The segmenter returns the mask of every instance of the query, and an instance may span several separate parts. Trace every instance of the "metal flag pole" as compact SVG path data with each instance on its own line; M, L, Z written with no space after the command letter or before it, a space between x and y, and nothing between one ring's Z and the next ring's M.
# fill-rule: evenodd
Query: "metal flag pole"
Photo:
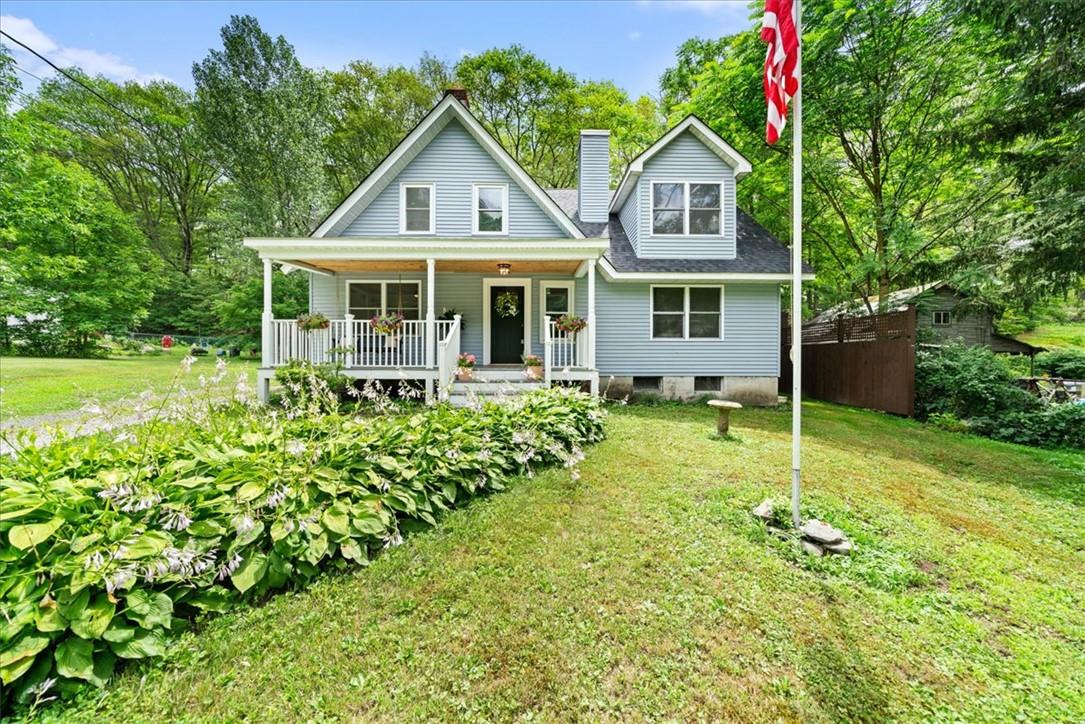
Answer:
M795 75L799 83L793 100L792 193L792 289L791 303L792 361L793 365L792 384L792 490L791 503L793 524L798 528L801 524L800 502L801 488L801 406L802 360L802 193L801 189L802 165L802 33L800 0L794 0L794 22L797 39Z

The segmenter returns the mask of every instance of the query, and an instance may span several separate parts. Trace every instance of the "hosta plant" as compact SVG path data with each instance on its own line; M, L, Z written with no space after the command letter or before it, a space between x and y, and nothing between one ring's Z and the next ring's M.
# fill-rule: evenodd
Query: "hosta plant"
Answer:
M3 712L89 684L103 687L120 661L161 656L169 639L200 612L217 612L283 588L301 588L325 571L364 565L383 548L401 543L404 534L436 524L441 513L478 495L501 489L509 478L552 463L569 467L575 478L583 447L601 438L603 413L596 398L559 388L536 391L503 404L487 403L463 410L440 405L413 412L358 418L339 413L333 404L275 410L238 402L161 415L116 437L116 431L83 438L62 438L42 447L27 446L0 464L0 674Z

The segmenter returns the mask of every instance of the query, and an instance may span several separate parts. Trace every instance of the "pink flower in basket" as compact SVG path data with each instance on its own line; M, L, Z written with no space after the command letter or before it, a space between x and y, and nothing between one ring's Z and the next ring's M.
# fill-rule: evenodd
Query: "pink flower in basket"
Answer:
M371 328L376 332L380 334L392 335L398 331L405 318L400 312L393 312L388 314L378 315L374 315L369 321Z
M555 325L558 329L571 334L575 334L583 330L587 325L587 320L581 317L571 314L565 314L555 319Z
M458 356L457 363L458 368L465 369L472 369L476 363L476 356L469 353L462 353Z

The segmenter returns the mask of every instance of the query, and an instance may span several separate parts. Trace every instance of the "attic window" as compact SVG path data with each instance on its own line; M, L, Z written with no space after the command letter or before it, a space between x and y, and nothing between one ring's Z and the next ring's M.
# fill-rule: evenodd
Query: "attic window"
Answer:
M475 184L473 198L473 234L507 235L508 189L507 184Z
M434 210L434 184L402 184L400 199L400 233L415 234L434 234L435 215Z
M652 184L652 235L672 235L717 236L721 233L721 209L722 185L718 183L661 182Z

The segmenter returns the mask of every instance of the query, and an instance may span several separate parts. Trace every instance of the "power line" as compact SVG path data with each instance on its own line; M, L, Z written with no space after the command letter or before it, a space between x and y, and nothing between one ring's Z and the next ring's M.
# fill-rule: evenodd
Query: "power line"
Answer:
M129 118L143 128L143 122L127 111L113 103L100 93L77 77L72 75L65 70L37 51L1 29L0 34L23 48L47 64L63 76L93 95L111 108Z
M28 76L37 80L41 82L45 82L45 79L41 78L41 77L30 72L16 64L13 63L12 67Z

